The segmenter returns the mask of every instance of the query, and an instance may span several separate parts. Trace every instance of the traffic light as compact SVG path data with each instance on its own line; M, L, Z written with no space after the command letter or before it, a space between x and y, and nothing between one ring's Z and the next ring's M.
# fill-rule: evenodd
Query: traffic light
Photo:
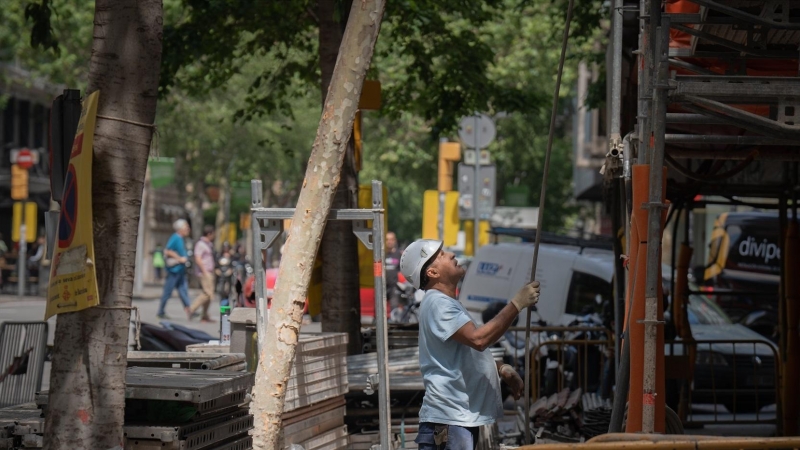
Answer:
M443 192L451 191L453 184L453 163L461 159L461 147L459 143L455 142L440 142L439 147L438 172L438 191Z
M24 200L28 198L28 191L29 177L28 170L22 168L17 164L13 164L11 172L12 176L11 191L11 196L13 200Z

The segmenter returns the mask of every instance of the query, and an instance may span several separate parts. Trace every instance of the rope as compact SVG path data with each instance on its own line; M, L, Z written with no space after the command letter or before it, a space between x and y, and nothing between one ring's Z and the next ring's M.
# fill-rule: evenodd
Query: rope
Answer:
M135 328L135 335L136 349L141 350L140 338L141 326L141 315L138 307L134 306L108 306L98 305L93 308L112 310L128 310L136 313Z
M546 190L551 154L554 137L559 95L565 59L574 4L574 0L569 0L557 75L556 85L554 91L550 125L543 172L542 186L539 205L537 229L535 240L533 262L530 277L531 282L535 279L541 235L542 225L544 217ZM530 415L530 382L531 377L530 370L530 344L531 310L529 306L526 316L525 346L526 350L525 357L525 371L526 375L525 390L525 444L531 444Z
M96 117L102 119L121 122L133 125L151 129L153 134L150 145L150 156L155 158L159 158L158 140L159 142L159 133L156 124L149 124L132 120L97 114Z

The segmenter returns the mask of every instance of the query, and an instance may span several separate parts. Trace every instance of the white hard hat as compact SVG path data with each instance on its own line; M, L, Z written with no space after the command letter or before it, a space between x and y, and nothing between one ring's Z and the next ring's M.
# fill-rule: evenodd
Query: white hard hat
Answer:
M420 289L420 285L423 266L442 248L444 242L436 240L422 239L414 242L405 249L400 260L400 271L412 284L416 289Z

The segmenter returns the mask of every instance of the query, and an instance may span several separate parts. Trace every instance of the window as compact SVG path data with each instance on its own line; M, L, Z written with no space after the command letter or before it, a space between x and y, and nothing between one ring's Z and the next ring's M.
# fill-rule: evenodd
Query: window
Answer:
M48 129L46 126L46 122L47 118L45 114L45 108L40 104L36 104L33 109L33 116L34 120L33 125L33 140L32 146L37 149L45 147L46 142L46 133Z
M613 296L613 288L611 283L605 281L598 277L580 272L574 272L572 278L565 312L568 314L579 315L585 315L595 313L602 314L603 303L611 300Z
M19 147L28 147L31 145L30 136L30 124L31 108L30 102L26 101L19 101L18 110L19 117L18 122L18 143Z
M16 102L13 97L7 99L3 113L3 132L2 143L4 148L10 148L14 146L15 138L15 106Z

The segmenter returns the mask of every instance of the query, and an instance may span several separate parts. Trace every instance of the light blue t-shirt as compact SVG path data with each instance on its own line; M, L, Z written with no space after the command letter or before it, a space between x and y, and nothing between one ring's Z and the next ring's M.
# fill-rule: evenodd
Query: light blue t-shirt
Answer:
M471 427L494 423L503 413L498 370L490 351L480 352L458 342L451 338L461 327L472 320L463 305L456 300L436 290L428 290L421 303L419 325L419 360L426 392L419 415L420 422L424 422Z

